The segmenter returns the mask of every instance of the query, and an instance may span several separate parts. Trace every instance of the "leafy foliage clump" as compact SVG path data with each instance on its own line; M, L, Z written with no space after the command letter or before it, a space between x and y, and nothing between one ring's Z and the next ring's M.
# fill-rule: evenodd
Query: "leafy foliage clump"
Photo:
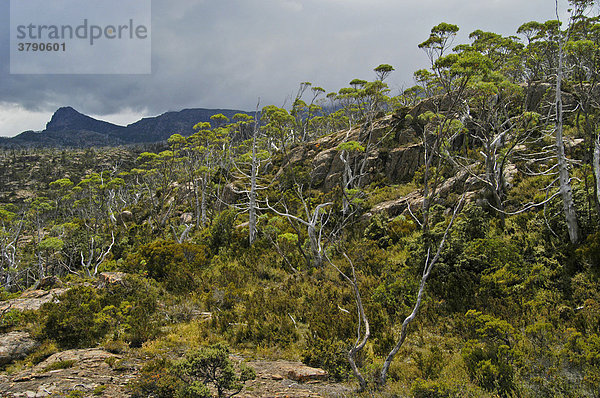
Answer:
M313 337L307 344L302 356L302 362L310 366L321 368L327 371L330 376L335 380L339 381L346 380L350 373L350 367L347 358L349 348L342 341L335 339L331 339L325 340L318 337Z
M128 342L133 346L137 346L158 334L158 324L154 317L157 307L158 289L142 278L131 276L126 278L124 284L113 285L101 290L90 286L81 285L68 290L57 303L45 303L41 310L42 317L40 337L53 340L62 348L92 347L109 333Z
M158 398L169 398L178 397L179 392L184 388L183 381L172 372L172 363L164 359L155 359L145 363L140 372L139 376L128 384L128 390L133 398L144 398L150 396Z
M514 330L511 325L507 322L471 309L466 315L466 323L467 333L472 337L461 351L470 376L477 384L489 391L498 391L505 397L515 390L514 377L514 367L510 364L514 363L514 352L511 347L513 338Z
M164 284L165 288L170 291L177 293L187 292L193 290L197 285L195 276L201 268L207 264L208 258L208 251L206 247L202 245L196 245L189 243L178 243L171 241L161 240L157 240L149 244L140 246L136 253L130 255L127 259L126 268L133 272L139 272Z
M241 391L246 381L254 379L256 375L254 370L242 363L239 367L239 371L237 373L233 364L229 358L229 348L221 342L207 347L189 351L183 360L175 365L175 372L185 381L184 392L185 396L198 398L211 396L208 386L213 386L216 390L219 398L228 397L235 395Z

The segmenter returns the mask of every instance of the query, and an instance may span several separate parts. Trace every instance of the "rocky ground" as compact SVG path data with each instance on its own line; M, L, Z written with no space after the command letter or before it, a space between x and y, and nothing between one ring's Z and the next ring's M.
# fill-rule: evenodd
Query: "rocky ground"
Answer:
M81 350L69 350L52 355L44 361L35 366L12 375L0 374L0 393L2 397L32 397L65 396L75 389L83 392L84 396L126 397L126 384L137 375L136 367L140 364L133 362L119 365L120 356L98 349L83 349ZM112 362L109 358L115 358Z
M55 397L66 396L74 390L82 391L84 397L102 397L123 398L128 397L127 384L136 377L143 360L114 354L100 349L81 349L64 351L51 356L44 361L33 367L11 375L4 373L0 375L0 397ZM245 398L266 397L293 398L326 397L342 397L351 396L352 391L348 386L329 382L325 371L308 367L298 362L254 360L247 363L256 370L257 378L248 382L239 397ZM235 361L242 357L233 357Z
M248 365L255 369L257 376L255 380L247 382L247 386L239 396L245 398L264 397L297 398L320 397L345 397L352 396L352 390L348 386L337 383L329 382L326 372L322 370L308 367L299 362L283 361L269 361L258 360L254 361L249 361Z
M81 391L83 397L101 397L122 398L129 397L127 386L130 381L136 378L144 362L144 358L138 358L134 351L126 355L115 354L98 348L68 350L56 353L34 366L18 370L0 372L0 397L12 398L21 397L66 397L74 391ZM341 397L352 396L352 388L346 385L330 382L325 370L308 367L299 362L276 360L253 360L246 362L256 371L256 379L247 382L245 388L238 396L244 398L264 397L295 398L324 397ZM24 358L38 347L39 343L25 331L11 331L0 336L0 365L5 365ZM55 300L68 289L61 287L48 290L30 290L23 293L20 297L0 303L0 312L9 310L30 311L38 310L44 303ZM123 275L119 273L103 273L100 278L99 285L119 283ZM235 362L243 361L244 357L233 355L231 359Z

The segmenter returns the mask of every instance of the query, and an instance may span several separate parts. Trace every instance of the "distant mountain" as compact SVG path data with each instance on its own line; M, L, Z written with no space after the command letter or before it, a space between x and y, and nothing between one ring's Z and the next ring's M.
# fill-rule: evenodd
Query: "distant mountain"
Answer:
M46 126L45 132L79 131L89 131L104 134L115 135L124 129L124 127L103 121L101 121L80 113L71 107L61 107L53 115L50 121Z
M245 113L254 116L256 112L248 112L237 110L211 109L195 108L197 109L185 109L178 112L168 112L156 117L144 118L134 123L127 126L120 136L126 142L131 143L154 142L166 140L173 134L177 133L186 136L193 134L193 126L200 122L210 122L210 117L220 113L227 117L231 120L236 113Z
M73 147L112 146L128 144L150 143L165 141L173 134L177 133L186 136L192 135L194 124L201 122L209 122L211 116L220 113L231 119L236 113L244 113L254 116L255 112L247 112L238 110L218 109L186 109L176 112L168 112L155 117L144 118L127 126L122 126L98 120L83 114L70 107L62 107L55 112L43 131L39 132L27 131L11 138L0 138L0 147L20 147L24 146L47 147Z

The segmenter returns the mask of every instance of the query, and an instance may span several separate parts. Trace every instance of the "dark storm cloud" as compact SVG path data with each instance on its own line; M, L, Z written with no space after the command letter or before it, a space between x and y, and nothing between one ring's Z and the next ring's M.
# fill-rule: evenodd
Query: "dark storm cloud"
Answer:
M17 104L26 109L51 112L60 106L71 105L82 112L98 115L115 114L124 109L147 114L155 114L187 107L223 107L252 110L260 96L262 105L270 104L283 105L301 81L310 81L330 91L336 91L354 78L374 79L372 69L380 63L390 63L397 69L388 81L394 94L403 87L412 85L412 71L427 66L427 61L416 45L426 39L432 26L444 21L461 26L461 35L457 41L466 41L468 33L478 29L513 35L519 25L530 20L545 20L553 18L554 0L427 0L413 1L391 0L192 0L152 1L152 75L9 75L9 23L8 0L0 2L0 49L2 56L0 63L0 114L3 104ZM32 128L24 125L21 130Z

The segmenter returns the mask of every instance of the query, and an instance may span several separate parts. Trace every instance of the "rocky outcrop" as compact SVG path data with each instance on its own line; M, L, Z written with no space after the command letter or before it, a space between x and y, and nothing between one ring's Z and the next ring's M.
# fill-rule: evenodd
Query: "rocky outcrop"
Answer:
M187 224L192 223L193 221L193 214L188 212L181 214L180 219L182 223Z
M248 364L250 367L254 368L257 373L257 379L284 380L286 379L295 381L299 383L308 383L318 381L326 381L328 378L328 374L325 370L308 366L300 362L288 361L281 360L275 361L259 361L249 361ZM231 357L235 360L242 358Z
M93 397L95 391L102 391L102 396L118 398L129 396L126 387L127 383L136 377L139 362L124 364L122 357L99 349L66 350L53 355L34 367L11 376L3 375L0 379L0 397L36 397L65 396L75 390L81 391L85 397ZM60 362L70 366L55 366Z
M369 217L374 214L382 214L390 218L400 215L411 217L410 212L416 213L422 209L423 197L421 191L414 191L407 195L396 199L380 203L373 207L365 216ZM440 198L446 198L450 193L459 194L466 192L465 200L468 202L474 199L483 187L483 183L477 178L472 176L466 171L460 171L454 176L444 181L437 189L437 193Z
M98 287L102 288L111 285L124 284L124 280L127 274L122 272L102 272L99 276L98 283Z
M334 397L355 396L352 392L352 386L327 380L327 373L321 369L309 367L299 362L280 360L251 360L246 363L256 371L257 378L246 382L246 388L240 393L239 398L277 397L300 398ZM235 362L244 359L231 357Z
M48 291L44 290L33 290L25 291L19 298L5 301L0 303L0 311L10 308L11 310L28 311L34 311L39 309L45 303L57 300L57 298L68 290L64 288L56 288Z
M322 186L325 191L329 191L334 187L337 182L338 185L341 177L344 165L339 156L339 152L334 148L317 153L312 162L313 168L311 174L311 178L315 186Z
M327 372L322 369L309 367L304 365L296 365L283 369L286 377L289 379L302 383L313 381L322 381L327 380L328 376Z
M383 180L391 184L404 183L410 181L415 171L422 165L423 149L412 127L401 127L406 123L400 123L395 115L389 115L375 122L371 135L371 143L379 143L371 146L367 154L360 152L350 156L349 162L357 165L366 155L365 174L361 182L364 185ZM290 150L282 168L276 176L281 177L284 168L297 165L310 165L311 185L326 192L330 191L341 184L344 170L344 163L337 148L342 142L355 141L361 142L365 147L367 138L365 132L360 127L323 137L313 142L296 146Z
M24 358L39 346L38 342L32 338L28 332L20 331L16 331L0 335L0 365L4 365Z
M35 366L31 371L35 373L43 373L45 369L57 362L72 361L80 366L86 365L97 364L106 361L107 358L114 357L120 357L117 355L101 349L91 348L89 349L73 349L53 354L41 363Z
M396 199L380 203L373 207L366 216L369 217L373 214L382 214L390 218L392 218L409 212L409 206L412 213L419 211L422 205L422 197L419 193L415 191L406 196Z
M384 167L385 175L391 183L399 183L411 181L414 175L414 174L422 164L423 154L424 150L422 144L415 144L403 147L396 148L385 154L385 157L381 156L379 158ZM378 165L373 165L374 171Z
M115 398L124 398L130 396L126 385L138 375L138 369L144 364L142 359L113 354L100 349L75 349L54 354L36 366L13 375L0 374L0 397L36 397L65 396L76 389L86 397L93 397L96 390L101 392L101 396ZM238 395L242 398L275 397L312 398L331 396L349 396L351 387L327 381L327 373L321 369L308 367L299 362L252 360L246 363L256 371L257 378L246 383L246 388ZM233 361L243 361L242 357L232 356ZM68 366L61 367L61 363Z
M126 225L126 223L134 221L134 217L132 212L130 211L125 210L118 214L116 218L118 223L121 224Z

